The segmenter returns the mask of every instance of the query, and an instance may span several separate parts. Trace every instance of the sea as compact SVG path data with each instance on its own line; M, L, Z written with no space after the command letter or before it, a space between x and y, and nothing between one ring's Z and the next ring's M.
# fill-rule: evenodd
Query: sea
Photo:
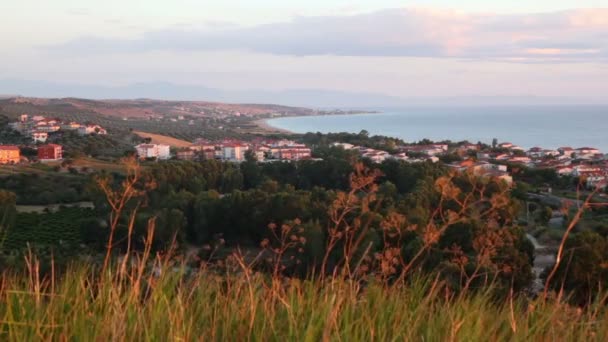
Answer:
M539 147L556 149L563 146L578 147L595 147L608 154L608 106L583 106L532 106L454 107L374 108L378 113L344 115L331 115L275 118L267 121L268 125L297 133L316 132L326 133L331 132L346 132L357 133L364 129L371 135L382 135L400 138L407 142L415 142L426 138L435 141L447 140L491 143L494 138L501 142L510 142L525 148Z

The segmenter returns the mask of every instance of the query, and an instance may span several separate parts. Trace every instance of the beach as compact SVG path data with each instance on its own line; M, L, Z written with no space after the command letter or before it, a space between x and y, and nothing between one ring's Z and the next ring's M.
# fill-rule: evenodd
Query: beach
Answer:
M259 128L260 132L256 132L254 133L275 134L295 134L294 132L286 129L274 127L268 123L268 120L272 120L270 119L260 119L252 121L254 122L251 123L258 128Z

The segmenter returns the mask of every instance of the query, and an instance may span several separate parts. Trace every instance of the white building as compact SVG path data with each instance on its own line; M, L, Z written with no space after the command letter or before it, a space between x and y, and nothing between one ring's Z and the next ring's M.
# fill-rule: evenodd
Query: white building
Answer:
M222 146L222 159L226 160L235 161L243 161L245 158L245 153L248 149L248 146L243 144L226 144Z
M72 123L66 123L61 125L61 129L68 130L78 130L81 126L80 124L75 122L70 122Z
M39 142L44 143L47 141L48 137L48 133L46 132L41 132L35 131L31 133L31 136L34 142L35 143Z
M138 157L141 159L151 158L155 158L161 160L165 160L170 158L170 145L154 144L140 144L135 147L137 152Z
M104 135L108 133L105 129L98 125L85 125L78 128L78 132L80 135L97 134Z
M331 144L331 145L335 147L341 147L345 150L350 150L354 148L355 146L353 144L345 143L335 142Z

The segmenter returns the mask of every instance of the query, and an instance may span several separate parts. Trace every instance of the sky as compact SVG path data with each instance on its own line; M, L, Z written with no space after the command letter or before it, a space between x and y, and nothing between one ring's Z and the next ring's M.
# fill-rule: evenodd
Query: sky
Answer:
M485 96L536 96L590 98L604 97L608 84L608 0L491 0L428 0L424 1L368 0L171 0L107 0L101 1L79 0L0 0L0 80L22 80L117 87L136 83L159 82L232 90L251 89L273 91L312 89L406 97Z

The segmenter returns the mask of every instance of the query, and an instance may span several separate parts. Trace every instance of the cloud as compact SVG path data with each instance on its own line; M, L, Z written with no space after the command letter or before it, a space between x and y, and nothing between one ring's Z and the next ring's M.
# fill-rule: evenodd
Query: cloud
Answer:
M100 37L82 37L50 49L62 51L75 51L96 53L111 52L235 50L243 50L278 55L308 56L315 55L359 56L384 56L500 59L518 61L554 60L559 61L608 61L608 9L576 10L549 13L508 15L469 13L456 11L417 9L386 9L379 12L342 16L297 17L290 21L243 28L221 27L208 27L202 30L171 29L148 32L136 39L126 40L107 39Z
M91 15L91 11L85 8L75 8L67 10L67 12L69 15L78 16L89 16Z

